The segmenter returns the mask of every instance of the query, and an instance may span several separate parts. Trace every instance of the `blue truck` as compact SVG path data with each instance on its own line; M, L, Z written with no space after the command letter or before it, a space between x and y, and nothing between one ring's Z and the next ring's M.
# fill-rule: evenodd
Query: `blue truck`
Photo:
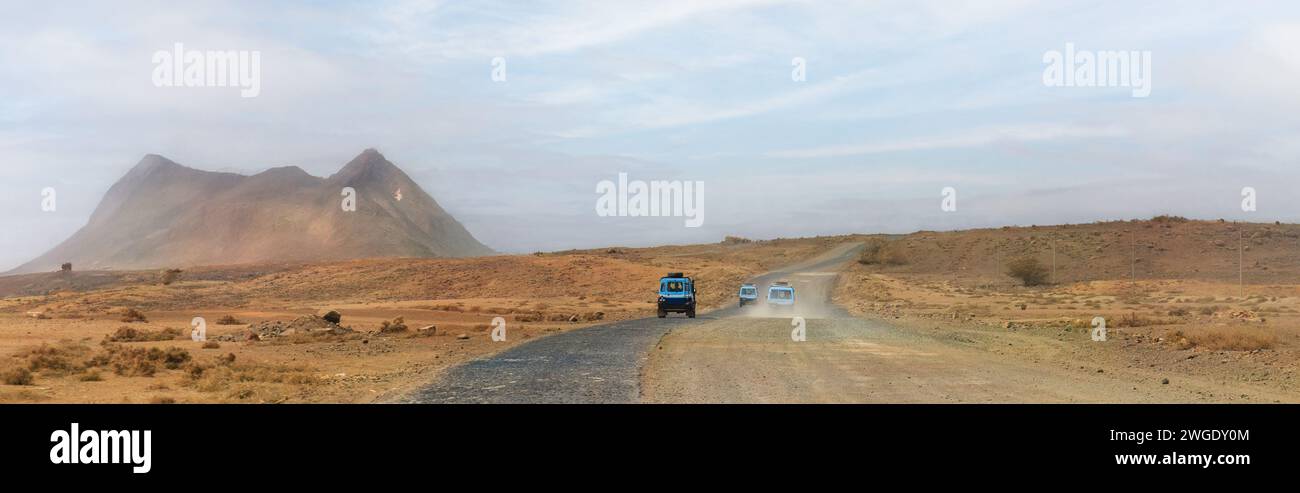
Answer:
M669 274L660 279L659 295L657 302L657 318L665 318L669 312L685 313L688 318L696 318L696 290L693 280L682 273L678 272Z
M767 297L767 303L769 307L780 309L785 308L793 308L796 299L795 290L787 281L778 281L769 286Z
M757 289L754 284L746 283L741 286L739 292L739 306L743 307L747 304L752 304L758 302L758 294Z

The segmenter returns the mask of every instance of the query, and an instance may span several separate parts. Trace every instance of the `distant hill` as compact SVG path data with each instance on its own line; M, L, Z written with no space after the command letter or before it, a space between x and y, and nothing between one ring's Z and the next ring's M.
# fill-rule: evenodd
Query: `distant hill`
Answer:
M274 168L252 176L195 170L157 155L148 155L108 190L85 227L48 252L9 273L58 271L60 263L71 262L76 270L135 269L297 261L313 261L379 257L461 257L493 254L404 173L375 150L367 149L328 179L312 176L296 166ZM346 213L341 206L345 186L356 190L356 211Z
M1014 282L1004 274L1011 259L1029 256L1039 259L1045 266L1050 266L1055 249L1058 282L1137 279L1193 279L1237 282L1240 259L1245 283L1293 283L1300 275L1300 224L1242 223L1193 220L1163 216L1149 220L1121 221L1052 226L1010 227L943 232L923 232L885 237L892 245L890 251L901 252L902 260L899 265L879 265L880 269L891 272L922 274L977 283L993 280L1009 284Z

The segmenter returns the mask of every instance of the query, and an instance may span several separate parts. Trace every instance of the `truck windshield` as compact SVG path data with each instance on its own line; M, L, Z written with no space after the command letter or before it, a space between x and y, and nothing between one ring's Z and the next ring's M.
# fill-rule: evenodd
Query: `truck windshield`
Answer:
M753 288L742 288L741 293L741 294L749 296L750 295L755 295L757 291Z
M686 282L679 280L670 280L661 282L661 291L666 292L683 292L687 289L685 288Z
M769 294L770 298L782 300L791 299L793 294L793 292L789 290L772 290Z

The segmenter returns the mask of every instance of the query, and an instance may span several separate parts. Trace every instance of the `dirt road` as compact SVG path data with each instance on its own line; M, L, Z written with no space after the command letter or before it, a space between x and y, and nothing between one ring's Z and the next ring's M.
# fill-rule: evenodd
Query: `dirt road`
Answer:
M479 359L451 369L434 383L404 398L402 402L429 403L632 403L641 401L641 372L650 354L664 335L687 326L707 324L745 315L733 307L701 313L697 319L689 319L676 314L665 319L649 318L601 325L550 336L526 343L490 357ZM856 253L859 245L845 244L798 265L759 276L754 282L763 286L796 270L814 270L839 264Z
M770 282L786 279L798 289L798 303L793 311L777 312L762 305L716 310L697 318L642 319L590 327L529 342L496 355L455 367L433 384L407 397L404 402L587 403L785 403L1188 402L1223 401L1222 396L1238 389L1229 382L1206 381L1180 377L1176 384L1167 384L1150 371L1123 367L1073 368L1067 354L1051 354L1050 342L1026 338L1007 339L1017 344L1029 344L1046 357L1036 362L1002 355L989 345L1012 343L1001 339L975 341L950 332L924 333L885 322L856 318L829 302L838 272L855 258L860 246L846 243L820 256L754 279L762 293ZM797 316L806 320L806 341L792 340L792 319ZM1280 397L1261 392L1240 400L1272 402Z
M1240 395L1241 385L1177 377L1178 384L1164 383L1157 373L1124 367L1074 367L1066 354L1053 354L1049 341L1022 337L977 341L952 332L923 333L885 322L855 318L829 302L835 279L833 274L852 259L843 255L788 274L799 291L798 309L782 316L760 310L729 313L728 317L675 329L663 338L643 369L641 402L667 403L921 403L1190 402L1221 401L1226 394L1242 400L1271 402L1288 398L1251 389L1253 395ZM1008 343L1036 345L1035 351L1049 355L1038 362L998 355L987 345ZM806 318L806 340L797 343L792 337L794 315Z

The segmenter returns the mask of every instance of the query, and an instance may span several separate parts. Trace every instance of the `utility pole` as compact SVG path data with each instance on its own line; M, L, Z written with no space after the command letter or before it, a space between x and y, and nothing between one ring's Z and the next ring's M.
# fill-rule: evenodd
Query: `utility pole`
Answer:
M1239 296L1244 300L1244 238L1242 230L1239 227L1238 231L1239 235Z
M1052 284L1057 284L1056 269L1056 259L1055 236L1053 236L1051 241L1052 261Z
M1131 283L1133 287L1136 287L1136 253L1135 230L1130 230L1131 248Z

